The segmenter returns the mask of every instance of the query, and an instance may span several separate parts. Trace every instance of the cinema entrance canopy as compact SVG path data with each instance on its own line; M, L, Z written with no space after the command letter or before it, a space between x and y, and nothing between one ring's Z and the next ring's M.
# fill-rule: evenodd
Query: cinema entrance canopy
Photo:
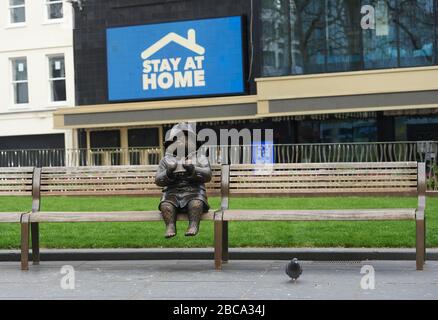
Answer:
M145 125L159 125L176 123L182 121L210 122L221 121L260 119L287 116L303 116L310 115L403 110L430 109L438 108L438 66L428 67L352 72L297 76L274 77L257 79L257 95L151 101L92 105L60 109L54 113L54 127L58 129L72 129L118 127Z

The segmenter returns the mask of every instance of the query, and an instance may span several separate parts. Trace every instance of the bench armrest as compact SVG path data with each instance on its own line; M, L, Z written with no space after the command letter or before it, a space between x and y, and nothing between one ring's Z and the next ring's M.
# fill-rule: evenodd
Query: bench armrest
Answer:
M417 186L418 190L418 208L417 210L419 213L424 215L426 204L426 166L424 162L420 162L419 164L418 162L418 172L417 170L418 178Z
M229 208L229 191L230 171L230 166L228 165L222 165L221 172L221 210L225 210Z
M38 212L40 211L41 191L41 175L42 169L40 168L34 168L32 182L32 213Z

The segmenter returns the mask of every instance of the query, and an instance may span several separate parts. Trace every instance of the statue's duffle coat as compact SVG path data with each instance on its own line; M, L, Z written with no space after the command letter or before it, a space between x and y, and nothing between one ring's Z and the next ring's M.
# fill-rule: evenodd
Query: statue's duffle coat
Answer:
M163 194L160 202L159 209L160 209L162 203L166 202L170 203L174 206L181 212L186 212L188 203L193 200L198 200L202 201L204 205L203 212L208 212L209 208L205 184L211 180L211 170L209 162L207 158L203 156L196 159L196 156L191 157L194 168L193 174L191 176L175 177L169 177L167 174L167 163L178 160L175 156L167 153L164 158L160 162L156 177L156 181L157 185L163 187Z

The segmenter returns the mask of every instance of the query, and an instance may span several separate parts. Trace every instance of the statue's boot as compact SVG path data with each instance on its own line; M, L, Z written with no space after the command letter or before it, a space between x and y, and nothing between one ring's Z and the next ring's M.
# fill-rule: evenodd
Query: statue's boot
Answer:
M187 230L185 234L185 236L193 236L198 235L200 222L203 211L203 207L204 205L202 201L198 200L193 200L189 203L188 208L188 213L189 225Z
M177 231L176 230L176 208L172 205L167 203L163 203L161 206L161 213L166 226L166 229L165 238L171 238L175 236L176 236Z

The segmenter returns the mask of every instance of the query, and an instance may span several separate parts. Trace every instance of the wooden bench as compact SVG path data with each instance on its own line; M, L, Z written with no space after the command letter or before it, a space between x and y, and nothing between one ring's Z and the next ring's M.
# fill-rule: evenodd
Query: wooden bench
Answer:
M417 270L422 270L425 259L425 224L426 184L425 163L405 162L402 163L336 163L314 164L276 164L271 166L255 165L223 165L222 170L222 193L221 208L215 215L215 269L221 269L223 262L229 261L228 248L228 221L357 221L380 220L416 220L416 264ZM369 209L319 210L271 210L266 209L252 210L240 210L230 208L229 197L279 197L302 196L388 196L414 195L418 197L418 206L414 208L389 209L385 208Z
M154 197L158 200L161 196L163 190L155 185L155 176L158 166L154 165L146 166L121 166L99 167L80 167L68 168L62 167L35 169L34 192L37 198L42 200L49 196L114 196L129 195ZM32 213L24 214L22 218L22 241L21 264L23 270L28 270L29 250L29 233L31 233L32 253L33 264L38 264L40 260L39 239L39 223L48 222L52 223L61 222L134 222L163 221L159 209L152 211L83 212L40 212L40 202L38 202ZM206 184L208 195L219 195L221 174L219 166L212 166L212 182ZM202 220L214 220L214 211L212 210L202 216ZM187 220L187 215L180 215L177 220Z
M22 218L25 214L30 212L39 205L38 202L39 200L37 196L33 191L33 184L35 172L33 167L5 168L1 167L0 170L0 196L32 196L32 206L24 212L0 212L0 223L21 223ZM22 248L27 244L21 243ZM1 207L0 210L4 211Z

